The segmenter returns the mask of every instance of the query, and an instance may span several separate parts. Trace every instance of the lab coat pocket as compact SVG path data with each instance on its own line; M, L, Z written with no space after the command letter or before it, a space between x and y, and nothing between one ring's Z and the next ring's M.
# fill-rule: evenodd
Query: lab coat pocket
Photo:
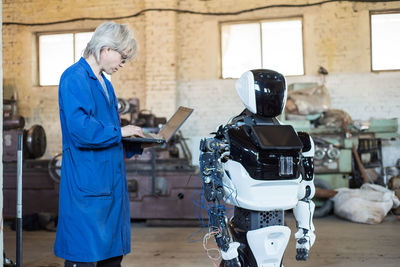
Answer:
M81 189L85 196L91 197L102 196L111 196L112 192L112 182L113 178L111 161L107 160L99 162L95 162L90 160L84 164L87 168L88 173L86 174L84 179L81 180L80 185Z

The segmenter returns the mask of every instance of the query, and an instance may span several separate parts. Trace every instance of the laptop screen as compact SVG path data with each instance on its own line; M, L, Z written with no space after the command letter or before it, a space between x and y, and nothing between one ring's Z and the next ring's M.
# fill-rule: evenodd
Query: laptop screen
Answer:
M190 115L193 111L193 109L181 106L177 111L164 126L160 131L159 134L164 140L168 142L169 140L175 133L186 120Z

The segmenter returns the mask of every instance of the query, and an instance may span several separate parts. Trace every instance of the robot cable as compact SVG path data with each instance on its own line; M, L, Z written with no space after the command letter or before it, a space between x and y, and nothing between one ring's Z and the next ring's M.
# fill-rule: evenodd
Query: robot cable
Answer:
M217 228L213 226L209 228L209 232L203 236L203 248L204 248L206 252L208 257L212 260L215 267L217 267L217 264L216 266L215 262L220 260L221 258L221 253L219 248L209 248L207 247L208 241L211 237L213 237L221 232L220 229ZM213 252L216 255L212 255Z

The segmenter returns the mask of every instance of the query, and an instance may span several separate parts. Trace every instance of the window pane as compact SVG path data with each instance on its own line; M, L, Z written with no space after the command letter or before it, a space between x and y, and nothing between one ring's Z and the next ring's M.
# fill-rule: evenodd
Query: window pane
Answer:
M87 44L90 40L93 34L93 32L84 32L80 33L76 33L75 36L75 62L78 61L83 54L84 50L85 49Z
M301 20L290 20L288 21L282 21L266 22L262 23L262 38L263 60L263 68L275 70L285 75L304 75L303 60L302 24Z
M40 85L57 85L64 70L72 64L74 59L73 48L73 34L57 34L55 35L41 35L39 38L40 56L39 60L40 68Z
M372 65L372 70L387 70L400 69L400 14L381 14L377 15L371 15L371 21Z
M222 53L222 78L238 78L244 72L251 69L256 69L261 67L261 58L260 35L260 25L257 23L245 24L223 25L221 29Z

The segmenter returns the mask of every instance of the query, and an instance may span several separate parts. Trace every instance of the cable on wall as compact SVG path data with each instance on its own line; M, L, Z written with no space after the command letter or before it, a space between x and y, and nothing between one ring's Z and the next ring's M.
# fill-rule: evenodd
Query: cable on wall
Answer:
M8 22L6 21L1 24L6 25L33 26L41 26L50 25L80 21L85 20L94 20L92 21L101 20L116 20L137 17L145 13L150 12L156 11L161 12L174 12L182 14L186 14L216 16L220 16L239 15L245 13L261 10L273 8L297 8L314 6L321 5L328 3L337 2L348 2L371 3L395 2L399 2L400 0L386 0L382 1L376 0L326 0L318 2L303 4L277 4L264 6L232 12L205 12L189 10L169 8L153 8L145 9L141 10L136 13L129 15L124 16L108 17L83 17L65 20L62 20L50 22L35 23L13 22Z

